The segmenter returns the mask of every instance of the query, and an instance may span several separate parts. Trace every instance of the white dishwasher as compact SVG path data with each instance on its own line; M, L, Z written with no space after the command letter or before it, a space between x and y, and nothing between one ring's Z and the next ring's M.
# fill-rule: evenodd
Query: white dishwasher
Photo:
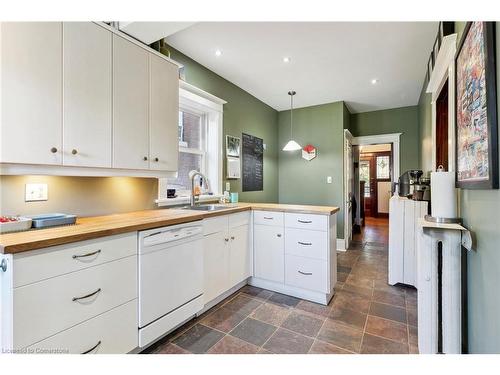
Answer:
M138 259L139 293L139 346L144 347L156 340L199 312L203 307L203 267L202 226L201 221L153 229L139 232L139 255Z

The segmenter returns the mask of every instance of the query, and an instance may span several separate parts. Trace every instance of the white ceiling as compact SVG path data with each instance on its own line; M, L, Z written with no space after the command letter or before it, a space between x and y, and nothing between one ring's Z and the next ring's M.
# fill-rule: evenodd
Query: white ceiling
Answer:
M129 22L119 21L119 29L148 45L165 37L188 27L194 24L194 22Z
M291 89L296 90L295 107L302 107L344 100L352 113L413 105L417 104L425 73L428 58L437 30L437 22L281 22L205 22L192 25L167 37L167 43L253 95L277 110L289 109L289 97L286 93ZM291 57L291 62L286 64L282 61L285 56ZM214 56L217 49L223 51L220 57ZM378 79L376 86L371 84L372 79Z

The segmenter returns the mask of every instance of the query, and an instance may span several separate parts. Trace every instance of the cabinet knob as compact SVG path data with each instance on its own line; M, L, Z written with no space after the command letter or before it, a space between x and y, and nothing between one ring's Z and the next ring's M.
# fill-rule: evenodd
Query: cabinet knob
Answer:
M72 149L71 153L74 155L75 155L79 152L75 149Z
M148 159L147 155L146 157L145 155L143 158L144 161L147 161Z
M58 151L56 147L53 147L50 149L51 153L56 153Z
M277 237L281 237L282 235L281 234L277 234Z
M154 158L154 161L157 162L159 161L159 158L155 157L157 158Z
M233 236L231 236L231 240L234 240L236 238Z
M227 242L229 241L229 238L226 238L224 239L226 243Z

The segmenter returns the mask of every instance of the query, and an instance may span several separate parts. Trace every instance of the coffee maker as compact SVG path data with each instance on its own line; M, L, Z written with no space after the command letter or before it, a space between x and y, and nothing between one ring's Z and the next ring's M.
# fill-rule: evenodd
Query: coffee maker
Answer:
M398 182L399 192L399 196L406 197L410 199L419 200L423 200L430 201L430 180L423 177L423 170L409 170L402 174L399 178Z

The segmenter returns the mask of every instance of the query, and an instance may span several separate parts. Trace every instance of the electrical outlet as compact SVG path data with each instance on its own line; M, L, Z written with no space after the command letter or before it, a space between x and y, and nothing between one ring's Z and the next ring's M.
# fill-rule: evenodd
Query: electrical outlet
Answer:
M327 176L327 184L332 184L332 176Z
M47 184L43 184L37 183L39 184L26 184L25 189L25 202L40 201L47 201L48 199L48 186Z
M230 191L230 182L226 182L225 186L225 190L228 191Z

